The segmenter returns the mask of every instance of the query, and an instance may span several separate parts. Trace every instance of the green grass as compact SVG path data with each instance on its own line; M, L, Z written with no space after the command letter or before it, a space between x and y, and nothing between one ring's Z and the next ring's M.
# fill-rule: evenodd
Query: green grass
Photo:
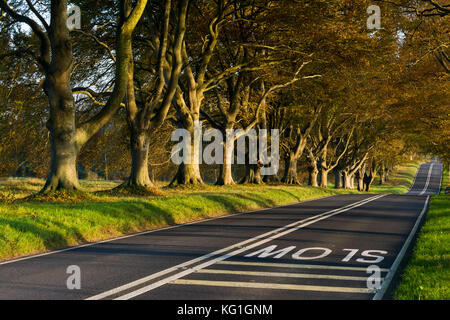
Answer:
M432 196L425 223L421 229L410 259L400 278L400 281L393 294L394 299L405 300L446 300L450 299L450 252L449 248L450 240L450 195L443 195L441 191L441 195L436 195ZM448 170L444 175L442 189L449 185Z
M82 180L81 186L92 193L86 194L61 194L57 197L43 198L38 197L26 201L16 200L38 192L45 182L41 179L3 178L0 181L0 260L53 250L58 248L111 238L130 233L158 228L233 213L285 204L330 195L344 193L359 193L355 190L341 190L316 188L303 186L270 185L239 185L223 187L208 185L197 187L160 188L155 196L139 196L102 191L112 189L121 182ZM385 192L409 185L413 178L413 165L400 166L397 172L391 176L390 185L376 188ZM401 182L401 187L394 186Z

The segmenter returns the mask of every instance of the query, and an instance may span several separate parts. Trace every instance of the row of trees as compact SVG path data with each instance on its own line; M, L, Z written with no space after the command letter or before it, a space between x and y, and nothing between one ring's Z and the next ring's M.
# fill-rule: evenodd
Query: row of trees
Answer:
M193 135L195 122L202 121L204 129L215 128L226 134L227 129L280 129L282 167L279 179L288 184L298 183L300 169L307 168L309 185L327 187L328 176L333 173L336 187L369 189L378 172L382 183L394 165L413 153L433 153L448 162L448 91L448 6L436 1L377 1L382 9L382 30L366 30L367 8L372 1L214 0L169 0L73 1L82 11L82 29L69 31L67 27L68 1L0 1L1 14L0 57L0 138L1 174L6 175L20 170L38 175L49 172L43 192L61 189L79 189L80 166L102 168L105 178L128 176L122 186L151 187L154 168L166 168L165 174L170 174L170 132L176 128L184 128ZM231 151L224 144L223 165L214 166L216 185L234 185L237 171L243 176L235 182L260 183L278 177L260 176L260 166L248 163L242 170L228 162ZM192 162L177 167L173 173L172 184L201 184L212 169Z

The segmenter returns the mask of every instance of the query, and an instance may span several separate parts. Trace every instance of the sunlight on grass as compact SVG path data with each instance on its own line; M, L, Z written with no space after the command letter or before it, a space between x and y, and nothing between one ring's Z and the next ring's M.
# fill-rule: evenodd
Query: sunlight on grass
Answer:
M432 299L450 299L450 254L449 250L450 236L450 200L449 196L433 196L425 223L421 230L411 258L404 272L401 277L401 281L395 291L394 298L403 300Z

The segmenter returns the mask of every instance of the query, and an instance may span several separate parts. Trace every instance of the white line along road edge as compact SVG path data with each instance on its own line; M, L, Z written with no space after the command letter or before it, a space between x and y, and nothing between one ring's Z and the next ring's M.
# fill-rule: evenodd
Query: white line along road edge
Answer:
M423 216L427 210L427 207L429 202L430 196L427 196L425 203L422 210L417 219L411 231L402 248L393 263L388 273L385 278L381 287L377 292L373 298L373 300L381 300L386 292L393 278L396 273L399 266L413 238L416 233L421 221Z
M151 284L138 289L129 293L118 297L117 300L127 300L147 292L170 282L178 279L216 263L278 238L314 223L373 201L385 196L387 194L381 194L351 204L300 220L290 224L260 235L216 251L204 255L197 258L150 275L124 285L107 291L91 297L86 300L97 300L116 295L124 291L143 284L147 282L181 269L185 270ZM214 258L199 265L192 267L193 264L212 258ZM239 249L226 253L226 252L237 248Z

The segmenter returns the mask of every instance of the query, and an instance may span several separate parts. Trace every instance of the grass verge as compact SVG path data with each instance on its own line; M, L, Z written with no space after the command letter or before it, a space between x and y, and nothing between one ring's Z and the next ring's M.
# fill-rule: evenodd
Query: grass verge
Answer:
M399 283L394 291L393 298L400 300L446 300L450 299L450 252L449 248L450 238L450 195L443 195L441 191L441 195L436 195L432 196L425 222L418 236L416 243L406 267L400 277ZM449 185L448 170L443 176L442 189Z

